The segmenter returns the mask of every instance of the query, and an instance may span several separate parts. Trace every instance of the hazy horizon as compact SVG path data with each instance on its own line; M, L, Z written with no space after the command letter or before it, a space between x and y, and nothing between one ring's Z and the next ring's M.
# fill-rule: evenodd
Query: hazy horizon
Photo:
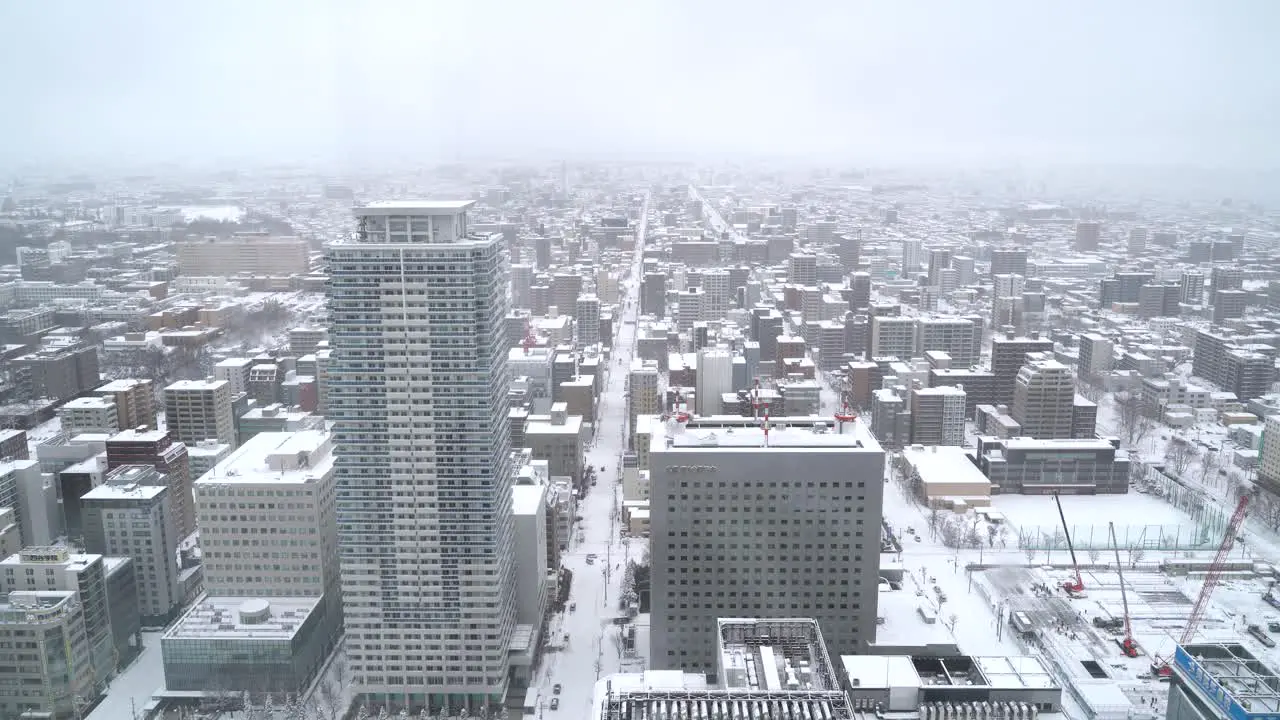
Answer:
M1254 0L1213 5L1187 2L1075 3L790 3L653 0L631 4L554 1L531 3L370 2L357 9L338 1L180 4L135 1L0 4L0 23L14 32L0 55L9 70L10 110L0 122L0 163L47 165L239 164L324 163L355 166L386 159L428 163L483 157L779 157L831 162L1163 164L1255 168L1280 167L1280 147L1268 125L1280 112L1280 51L1264 37L1280 17L1278 6Z

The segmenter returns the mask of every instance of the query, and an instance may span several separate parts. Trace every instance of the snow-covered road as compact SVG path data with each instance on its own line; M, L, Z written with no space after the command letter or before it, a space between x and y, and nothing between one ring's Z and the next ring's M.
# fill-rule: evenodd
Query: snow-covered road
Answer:
M584 718L589 710L594 680L633 666L623 656L619 631L612 619L623 613L618 606L627 559L643 553L644 539L624 540L621 535L621 457L626 446L627 403L626 384L634 349L639 300L640 269L649 207L649 195L645 197L630 276L624 281L626 294L615 325L616 333L600 402L596 438L587 453L586 463L597 468L597 481L580 503L579 514L584 518L572 536L570 548L562 557L562 563L574 574L569 602L577 609L551 621L550 638L569 637L563 650L548 652L536 678L543 699L538 717ZM552 711L549 704L553 697L559 697L559 710ZM560 696L552 694L556 683L563 687Z
M153 694L165 688L161 641L162 631L146 631L142 633L143 649L139 656L108 684L106 697L87 716L87 720L128 720L134 717L141 717L143 709L150 701Z

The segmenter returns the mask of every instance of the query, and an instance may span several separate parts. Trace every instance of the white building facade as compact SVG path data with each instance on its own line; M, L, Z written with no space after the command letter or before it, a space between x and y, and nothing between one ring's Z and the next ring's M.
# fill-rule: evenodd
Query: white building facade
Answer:
M415 712L423 706L500 704L506 695L509 671L508 644L515 624L512 485L508 412L507 254L500 235L468 233L468 202L381 202L354 209L359 229L352 238L329 244L330 386L327 401L334 428L339 530L347 654L357 701Z

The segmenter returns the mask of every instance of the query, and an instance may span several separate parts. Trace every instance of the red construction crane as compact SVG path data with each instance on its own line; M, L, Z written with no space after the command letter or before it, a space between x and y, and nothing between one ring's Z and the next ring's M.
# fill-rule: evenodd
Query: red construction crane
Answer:
M847 402L843 408L843 412L835 414L834 417L838 424L837 431L842 433L845 423L856 421L857 416L850 412Z
M1068 580L1060 586L1070 595L1079 597L1084 591L1084 585L1068 527L1058 493L1054 491L1053 496L1059 512L1075 575L1075 581Z
M686 423L691 419L691 414L688 410L688 405L682 393L677 390L675 400L675 416L678 422L682 423Z
M1139 651L1136 643L1133 638L1130 615L1122 569L1121 561L1114 527L1114 523L1108 522L1110 540L1115 556L1121 591L1124 616L1124 638L1120 645L1122 652L1128 657L1133 658L1138 657Z
M525 355L529 354L530 349L536 345L537 339L531 320L526 322L525 335L521 344Z
M1189 616L1187 624L1179 641L1179 646L1184 646L1191 641L1207 610L1209 601L1221 578L1223 568L1245 519L1249 503L1253 496L1253 491L1242 494L1225 530L1224 536L1216 555L1205 576L1201 590ZM1156 660L1152 667L1153 673L1162 676L1169 676L1172 671L1167 661Z

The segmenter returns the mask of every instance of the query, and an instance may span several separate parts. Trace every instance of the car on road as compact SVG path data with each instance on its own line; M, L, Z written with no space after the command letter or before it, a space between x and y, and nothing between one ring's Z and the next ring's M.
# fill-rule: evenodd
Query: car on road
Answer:
M558 710L559 704L559 697L553 697L550 703L550 709L554 711L554 710Z
M562 690L562 686L559 682L553 685L553 695L559 695Z
M572 612L576 611L576 603L571 603L569 606L569 611Z

